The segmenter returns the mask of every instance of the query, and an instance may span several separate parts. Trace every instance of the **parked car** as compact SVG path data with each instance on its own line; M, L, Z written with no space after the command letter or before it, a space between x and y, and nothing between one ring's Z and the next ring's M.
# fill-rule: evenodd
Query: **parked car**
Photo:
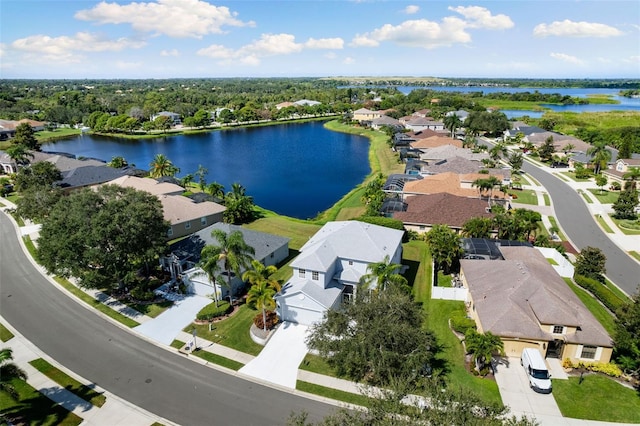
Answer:
M523 350L521 357L521 364L524 368L528 378L530 386L533 390L539 393L551 393L552 389L551 375L550 375L543 357L537 349L533 348L527 348Z

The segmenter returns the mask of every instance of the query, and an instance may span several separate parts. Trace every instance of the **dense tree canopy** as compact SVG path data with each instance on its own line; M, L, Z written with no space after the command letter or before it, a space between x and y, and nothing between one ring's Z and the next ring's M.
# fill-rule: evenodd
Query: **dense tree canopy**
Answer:
M50 214L43 222L39 240L38 255L40 261L49 272L65 277L76 277L82 286L92 288L117 288L128 273L149 265L164 249L169 224L164 221L161 204L157 197L142 191L110 185L105 185L94 191L89 189L76 192L64 198L54 206Z
M604 275L606 272L605 263L606 265L606 257L602 251L598 248L589 246L582 249L576 257L576 261L574 265L574 271L575 275L581 275L604 283Z
M409 294L397 287L391 286L384 291L370 292L363 289L357 292L355 301L346 305L341 311L329 310L324 321L313 326L307 343L310 347L317 350L340 375L355 381L384 386L399 378L411 381L417 381L425 366L432 365L440 349L433 334L423 327L423 314L420 306L415 303Z
M633 299L628 302L616 311L615 330L614 337L616 362L627 372L633 375L637 378L640 378L640 291L634 295Z
M426 233L425 238L430 250L435 266L436 270L442 269L447 273L454 264L461 256L463 252L459 235L445 225L434 225L430 231Z
M20 169L16 174L15 183L16 190L21 191L38 187L39 188L51 188L54 183L62 179L62 175L59 169L54 164L47 161L41 161Z

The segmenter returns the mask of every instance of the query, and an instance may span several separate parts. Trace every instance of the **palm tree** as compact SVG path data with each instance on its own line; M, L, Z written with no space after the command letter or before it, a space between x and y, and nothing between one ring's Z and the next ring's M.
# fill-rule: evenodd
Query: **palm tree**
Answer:
M194 181L194 177L193 174L188 174L181 178L180 180L180 184L183 188L187 189L190 184Z
M493 354L497 352L501 355L504 355L504 344L500 338L490 332L480 333L473 329L470 329L467 333L464 341L467 352L474 355L476 365L481 371L484 366L490 365Z
M250 284L255 285L265 281L268 286L272 288L278 293L281 289L281 283L272 277L279 269L273 265L266 266L261 262L255 259L251 261L251 268L243 273L242 279L249 282Z
M34 154L32 154L26 146L22 144L13 144L7 148L5 152L16 164L18 166L22 166L30 163L29 158L34 158Z
M201 252L201 257L198 265L203 272L208 278L209 282L213 284L214 290L214 299L216 307L218 307L218 297L217 284L220 283L226 287L228 285L224 281L224 276L217 274L221 269L219 255L215 251L211 249L211 246L205 246Z
M489 190L492 185L489 181L488 179L480 178L472 182L471 186L477 188L479 192L479 198L481 198L483 193Z
M454 138L456 129L460 127L462 125L462 121L459 116L454 113L453 114L447 115L445 116L443 121L445 126L451 133L451 137Z
M153 178L165 177L166 176L172 177L176 175L180 170L180 169L173 164L165 155L161 154L157 154L154 158L150 164L150 176Z
M0 390L7 393L9 395L14 399L18 400L18 395L15 389L11 383L13 379L20 378L18 379L27 380L27 373L11 361L13 360L12 351L10 348L5 348L0 351Z
M120 156L115 156L113 157L112 157L111 161L107 163L108 166L114 168L123 168L129 165L127 161L124 157Z
M274 298L276 291L271 287L264 280L251 287L247 294L247 303L251 304L255 304L256 308L261 309L263 318L263 330L266 331L267 327L266 315L266 311L275 309L276 305Z
M474 238L490 238L493 227L493 221L491 218L481 217L476 217L470 219L464 223L461 232L465 237Z
M625 184L625 189L629 186L631 186L636 187L636 183L640 178L640 167L630 167L627 172L623 174L623 178L628 182L626 183Z
M223 185L217 182L212 182L206 186L206 192L207 192L214 197L221 199L224 199L225 194Z
M500 179L499 180L496 176L490 175L486 180L486 186L488 187L489 193L489 205L491 205L491 200L493 196L493 191L495 187L500 187L502 183Z
M231 286L232 272L237 276L241 276L241 270L247 268L250 263L255 252L254 248L248 245L244 240L242 233L239 231L233 231L228 234L219 229L214 229L211 234L213 238L217 240L218 245L210 245L203 248L201 256L213 259L215 259L222 264L227 276L227 285L230 291L233 291Z
M591 160L594 164L595 168L594 173L598 175L602 167L606 167L608 162L611 158L611 151L607 147L605 142L599 141L594 143L592 147L587 150L587 154L591 156Z
M402 287L408 286L407 280L397 272L403 265L391 263L389 255L386 255L383 261L369 264L367 267L368 274L363 275L360 280L360 284L366 288L370 288L375 284L378 291L384 291L388 285L392 285Z

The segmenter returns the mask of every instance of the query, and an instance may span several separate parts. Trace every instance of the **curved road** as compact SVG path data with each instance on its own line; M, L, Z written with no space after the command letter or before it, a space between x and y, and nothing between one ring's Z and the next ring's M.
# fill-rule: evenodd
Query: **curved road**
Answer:
M602 250L606 257L606 276L629 295L635 294L640 284L640 265L621 249L606 235L595 221L584 201L576 191L560 179L530 163L524 161L523 170L531 175L543 185L551 197L556 217L565 233L578 250L588 246L596 247Z
M175 352L167 351L114 324L81 305L49 282L26 257L17 239L14 225L5 215L0 213L0 310L4 318L23 335L59 363L110 392L157 415L183 425L227 424L240 425L284 425L290 413L307 411L311 420L317 420L334 411L336 407L260 385L194 362Z

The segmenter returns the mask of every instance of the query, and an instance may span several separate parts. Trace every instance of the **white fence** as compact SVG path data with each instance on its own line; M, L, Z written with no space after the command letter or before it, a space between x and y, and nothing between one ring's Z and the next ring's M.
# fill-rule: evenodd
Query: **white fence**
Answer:
M434 299L452 300L461 301L466 301L467 297L467 289L463 287L437 287L431 286L431 298Z
M573 277L574 271L574 266L554 248L536 247L547 259L553 259L557 265L552 265L558 274L562 277Z

